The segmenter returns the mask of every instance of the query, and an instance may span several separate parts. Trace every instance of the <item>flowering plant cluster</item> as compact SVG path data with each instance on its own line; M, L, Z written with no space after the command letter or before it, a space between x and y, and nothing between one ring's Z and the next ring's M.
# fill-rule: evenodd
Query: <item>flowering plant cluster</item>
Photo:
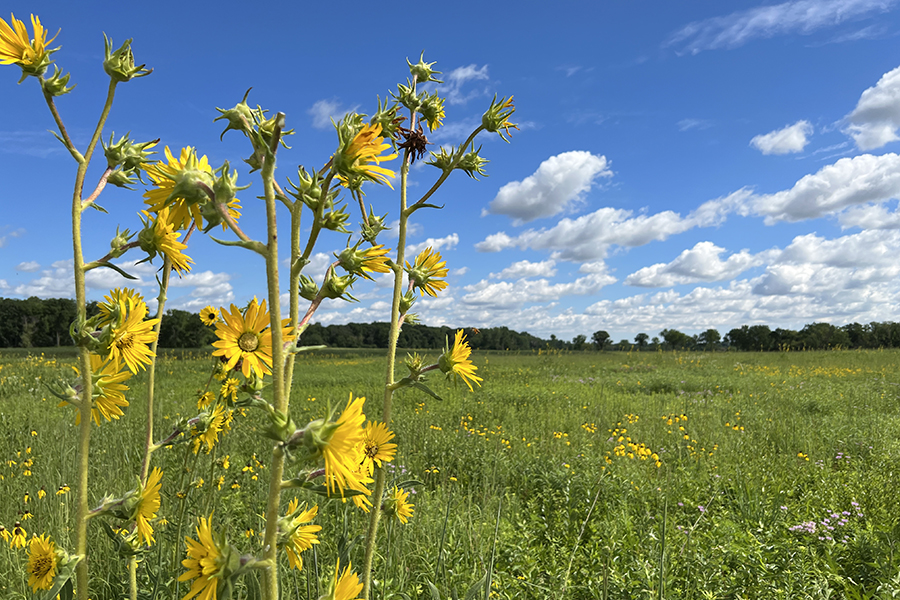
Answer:
M384 467L395 457L398 447L390 427L393 392L409 386L435 397L426 380L431 370L460 378L470 390L482 384L462 330L433 363L417 354L406 358L406 376L395 378L396 345L402 325L417 318L411 310L421 296L435 297L446 289L447 264L432 247L408 261L404 251L410 218L420 209L439 208L427 201L456 169L474 178L487 163L473 143L479 132L497 133L507 142L515 109L511 97L492 100L479 125L461 146L432 152L428 163L440 171L432 187L417 202L408 201L407 178L411 164L428 153L428 136L443 125L445 98L420 86L440 83L433 62L409 63L410 79L370 115L351 113L335 124L337 140L334 152L319 169L297 168L296 182L279 183L274 176L278 154L290 134L285 113L248 105L248 93L232 108L218 109L225 133L234 131L246 138L250 154L243 161L262 178L266 228L257 237L241 228L240 174L226 161L216 167L196 147L170 148L159 140L135 141L127 136L102 140L118 86L153 72L135 60L130 39L116 49L106 37L103 68L109 78L108 96L89 144L79 149L69 136L55 101L73 89L52 56L57 51L38 17L31 15L31 30L14 16L0 22L0 64L19 66L23 80L36 79L56 125L54 133L78 165L71 208L77 316L69 330L80 352L77 376L52 388L61 405L74 407L79 436L75 481L74 548L67 552L47 533L29 538L20 523L0 534L14 550L28 550L28 585L48 599L60 594L87 600L90 588L88 524L98 523L116 543L128 576L130 599L137 599L136 567L157 540L154 528L165 518L187 534L192 522L194 535L184 536L183 572L171 578L186 585L184 600L228 598L241 576L260 571L266 600L280 599L281 562L296 570L304 569L303 553L313 548L326 533L315 521L321 501L348 501L370 515L361 576L338 560L325 599L370 598L380 516L405 524L415 515L408 481L387 488ZM157 343L171 276L180 277L193 269L188 242L196 232L203 232L229 252L248 250L264 261L268 286L263 300L254 299L245 306L205 307L199 317L215 331L212 372L197 396L197 415L179 420L160 440L153 430ZM294 422L290 409L294 362L312 318L326 300L353 301L352 287L378 273L394 278L387 372L380 421L367 418L364 398L349 394L349 400L303 426ZM161 489L174 483L152 461L160 448L182 447L186 462L210 454L227 469L229 457L215 458L218 444L250 409L262 411L267 421L260 448L271 453L264 530L259 546L239 550L209 512L188 515L190 485L178 484L179 509L163 506ZM135 486L129 492L107 493L93 509L88 503L91 430L126 416L129 377L145 370L149 378L146 415L146 432L142 464L134 466ZM116 229L107 254L89 262L83 255L84 212L93 207L106 186L146 186L136 231ZM139 292L125 288L110 289L95 315L88 316L84 275L93 269L109 269L131 277L116 260L126 255L161 263L155 315ZM388 219L363 201L368 185L395 186L399 168L399 242L393 251L377 241ZM323 274L304 273L321 232L328 230L350 235ZM286 278L281 275L276 212L287 209L290 219L290 254ZM107 164L93 191L85 194L86 171L100 148ZM306 213L313 221L305 244L300 238L300 217ZM288 491L310 497L304 501L296 496L284 507L281 496ZM352 231L349 214L358 206L361 224ZM281 293L287 288L289 314L282 316Z

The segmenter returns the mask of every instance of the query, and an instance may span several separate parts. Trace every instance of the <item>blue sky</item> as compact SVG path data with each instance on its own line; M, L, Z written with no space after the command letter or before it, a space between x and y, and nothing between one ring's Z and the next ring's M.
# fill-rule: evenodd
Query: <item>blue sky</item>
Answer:
M154 68L153 75L121 85L106 130L172 147L194 146L216 166L228 159L251 188L242 193L244 231L263 238L261 184L239 159L250 154L242 136L232 132L220 143L216 107L232 107L251 86L250 102L287 114L292 149L279 154L278 180L295 179L298 163L314 169L327 161L337 141L329 120L351 109L366 113L408 76L405 59L424 55L444 73L447 118L431 139L436 145L461 143L495 94L515 96L519 128L508 145L492 135L481 138L489 176L476 182L458 173L435 198L444 210L416 212L410 250L435 245L448 262L450 287L438 298L416 304L423 322L434 325L506 327L566 339L604 329L617 340L672 327L690 333L759 323L796 329L815 321L841 323L900 320L900 155L900 37L900 0L795 0L782 3L662 2L462 3L409 11L370 3L345 3L340 11L323 3L293 3L255 8L242 2L155 4L153 11L128 3L12 1L4 6L22 20L35 12L63 48L53 57L79 86L57 103L75 143L85 146L108 86L101 67L104 31L118 44L131 36L137 61ZM73 297L69 209L75 164L48 131L54 125L33 79L17 86L18 66L0 67L0 181L0 296ZM168 307L195 310L265 295L261 259L195 235L187 252L196 262L192 273L173 283ZM117 226L137 228L142 192L106 188L99 202L110 214L85 213L85 255L89 260L104 255ZM326 303L316 315L321 323L388 320L388 280L355 285L359 304ZM132 266L127 254L123 259L146 296L154 296L156 265ZM318 275L347 236L326 237L308 273ZM381 213L396 213L397 196L387 188L371 189L366 199ZM438 171L417 163L411 173L411 198L427 190ZM110 271L91 275L89 296L96 299L123 281ZM87 181L95 183L104 167L95 161Z

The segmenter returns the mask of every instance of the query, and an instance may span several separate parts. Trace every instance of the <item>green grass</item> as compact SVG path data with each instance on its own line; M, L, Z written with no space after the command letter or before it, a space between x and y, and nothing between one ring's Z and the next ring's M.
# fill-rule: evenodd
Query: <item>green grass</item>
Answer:
M442 402L405 389L396 396L393 423L400 449L388 476L422 481L414 496L415 514L408 524L383 528L376 565L376 598L430 598L429 581L447 598L453 588L462 595L488 571L500 511L492 576L492 598L887 598L900 593L898 458L900 454L900 353L891 350L769 354L731 353L485 353L474 356L485 385L471 394L465 386L431 380ZM73 354L46 350L44 356L0 351L0 523L8 529L28 510L35 516L22 524L29 533L49 533L63 548L73 546L68 530L74 505L73 494L55 494L75 473L74 409L59 407L45 385L72 376ZM193 534L192 516L214 511L213 523L243 552L259 553L261 528L271 445L259 434L266 422L259 413L238 417L213 454L187 455L183 446L157 452L153 462L164 469L162 511L169 524L156 526L157 542L138 567L146 598L160 573L160 598L172 598L183 552L174 557L182 501L176 495L188 491L181 537ZM367 396L367 416L380 415L384 360L379 351L345 349L298 356L291 411L298 425L324 415L328 404L343 405L350 393ZM123 419L102 425L92 438L90 503L133 489L141 460L145 374L129 380L131 405ZM340 553L361 565L366 517L350 503L320 500L321 545L304 555L304 572L286 574L284 598L318 598ZM168 353L159 362L157 438L163 437L176 419L195 415L196 393L207 381L212 363L203 352ZM91 522L92 599L120 598L126 587L125 565L98 523ZM2 546L0 557L0 598L31 598L24 576L25 552ZM629 458L628 441L661 458ZM790 528L815 522L815 534ZM27 457L33 457L30 476L22 475ZM226 472L219 463L226 454L231 464Z

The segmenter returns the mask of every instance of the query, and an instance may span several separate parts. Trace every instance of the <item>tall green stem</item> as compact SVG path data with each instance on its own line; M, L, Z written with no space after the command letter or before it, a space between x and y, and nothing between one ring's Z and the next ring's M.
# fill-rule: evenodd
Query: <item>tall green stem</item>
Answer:
M284 114L279 112L276 116L276 127L271 146L263 164L262 171L266 208L268 237L266 255L266 264L272 349L273 405L276 410L286 414L288 408L288 399L286 395L284 348L282 330L279 287L276 209L276 198L274 186L275 156L284 122ZM284 454L280 446L274 446L270 471L270 483L266 514L266 527L264 539L265 557L268 562L264 578L265 584L265 596L267 600L279 600L279 585L277 551L277 526L281 487L284 465Z
M394 379L395 359L400 320L400 303L403 292L403 266L405 258L405 249L408 217L407 210L407 180L409 168L409 151L403 157L400 188L401 203L397 255L397 260L393 266L394 278L388 351L382 419L385 424L390 423ZM375 485L372 496L375 501L375 505L370 513L369 523L366 540L366 547L363 568L364 581L363 598L368 600L371 592L372 569L381 510L381 500L385 485L385 474L383 469L378 468L375 475Z
M147 419L144 455L141 470L140 479L142 485L146 484L153 447L154 392L158 342L167 296L167 290L171 273L171 261L167 256L163 263L163 273L157 300L157 316L159 320L154 328L155 335L151 345L152 359L147 369L148 373L147 394Z
M79 355L82 383L79 429L75 535L76 544L75 553L85 557L76 567L76 600L88 600L87 526L89 509L88 483L89 452L91 428L92 378L90 352L85 346L79 346ZM86 320L86 301L85 274L81 235L82 198L85 175L93 153L114 100L116 81L111 80L106 101L94 133L78 167L73 194L72 205L73 264L76 296L77 322L83 324Z

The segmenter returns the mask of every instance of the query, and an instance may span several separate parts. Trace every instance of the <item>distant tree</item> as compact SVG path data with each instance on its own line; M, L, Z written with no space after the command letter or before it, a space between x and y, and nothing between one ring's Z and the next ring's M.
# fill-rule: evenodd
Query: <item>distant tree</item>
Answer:
M640 349L646 347L648 344L649 335L645 333L638 333L634 338L636 343Z
M601 351L605 349L612 343L609 333L600 329L592 334L592 342L597 350Z
M632 349L632 344L626 339L622 339L616 344L616 348L621 351L628 351Z
M691 349L694 345L694 339L690 336L684 333L674 329L665 329L660 332L660 336L664 339L666 346L670 349Z
M586 341L586 335L579 334L573 338L572 343L573 350L585 350L587 346Z
M212 343L216 338L213 329L203 324L198 314L176 309L167 310L161 322L159 338L159 348L199 348Z
M717 329L710 328L698 335L698 341L701 346L706 349L712 349L717 348L721 340L721 336Z

